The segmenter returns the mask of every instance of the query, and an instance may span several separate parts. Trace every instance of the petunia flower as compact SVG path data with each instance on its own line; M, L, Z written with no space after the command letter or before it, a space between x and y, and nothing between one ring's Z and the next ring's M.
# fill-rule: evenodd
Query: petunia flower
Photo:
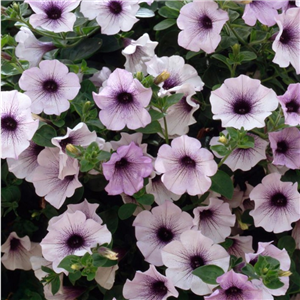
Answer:
M161 93L166 94L171 88L178 87L184 84L189 84L194 87L194 91L201 91L204 85L202 81L195 68L190 65L185 63L184 59L180 56L176 55L169 57L166 56L158 58L156 55L148 62L146 62L147 68L147 72L151 75L155 77L159 75L163 72L168 72L170 75L168 79L158 85L161 87Z
M283 165L291 169L300 169L300 131L295 127L290 127L282 129L278 132L270 132L269 135L270 144L272 149L273 155L273 165Z
M278 15L277 9L280 9L282 6L282 1L258 1L254 0L256 1L251 1L250 3L246 4L243 16L242 17L246 24L253 27L258 19L262 24L269 26L273 26L276 22L275 19Z
M221 119L223 127L234 127L240 130L243 126L245 130L250 130L256 127L260 128L265 126L265 118L270 115L278 106L278 101L274 91L261 85L259 80L251 78L245 75L240 75L239 77L235 78L226 79L221 87L211 92L210 100L212 107L213 119Z
M107 225L101 225L92 219L88 219L84 213L79 210L74 213L65 212L59 222L55 222L48 226L48 233L44 239L40 243L43 255L47 260L53 262L53 270L58 273L62 271L67 275L67 271L58 267L59 264L64 257L71 255L83 256L87 252L91 254L91 248L95 247L99 244L110 243L112 237L106 226Z
M211 187L211 180L208 176L213 176L217 171L217 164L213 159L213 155L207 149L201 148L201 144L197 139L184 135L183 136L176 138L171 142L171 146L164 144L159 149L155 163L155 169L163 174L161 179L167 189L176 194L181 195L186 192L190 195L204 194Z
M144 127L151 122L151 116L145 108L150 102L152 96L152 92L151 88L145 88L137 79L133 78L132 74L125 70L120 69L116 69L109 77L104 88L97 94L93 92L93 97L97 105L101 110L99 114L100 121L110 130L121 130L126 126L130 129L136 129L140 127Z
M143 178L148 177L151 173L153 169L152 164L151 158L144 156L141 148L137 146L133 141L128 145L119 147L116 153L113 153L109 161L102 164L103 170L103 174L109 182L105 189L109 195L117 195L123 192L126 194L131 196L138 191L143 187Z
M1 257L1 261L5 268L9 270L21 269L26 270L31 270L31 266L30 259L31 256L37 256L41 255L41 251L40 247L38 243L32 243L27 235L21 238L18 236L16 232L11 232L5 243L1 247L1 251L5 254Z
M225 238L229 236L231 232L231 227L233 227L236 219L234 214L232 214L228 204L216 198L210 198L209 206L200 206L196 207L193 211L194 216L193 223L193 229L200 230L203 235L212 239L214 243L219 243L225 241Z
M172 241L179 240L181 233L192 228L192 218L188 213L184 212L176 205L170 201L166 200L163 204L153 208L151 212L147 211L141 212L135 219L133 223L135 227L135 233L137 240L137 245L144 256L146 261L156 266L162 266L163 264L161 256L161 249Z
M154 50L158 44L158 42L154 42L150 40L148 33L144 33L140 38L135 41L130 39L126 41L128 45L122 50L122 54L126 57L125 68L126 70L133 73L140 72L147 76L147 67L145 63L150 60L155 54Z
M36 277L41 281L43 277L47 276L49 274L42 270L42 266L45 267L52 269L52 262L49 261L42 257L42 250L40 253L41 255L39 256L31 256L30 258L30 262L33 270ZM61 282L62 282L63 274L61 274L60 277Z
M138 0L133 0L129 1L123 0L104 0L100 1L96 0L84 0L81 2L81 6L80 10L85 17L91 20L96 18L97 23L101 26L101 34L113 35L118 33L121 31L128 32L138 20L135 16L139 8Z
M239 169L243 171L247 171L256 165L260 161L266 159L266 149L268 145L268 142L251 133L246 134L254 138L254 147L245 149L243 148L237 148L233 150L224 162L232 171ZM219 141L219 137L213 137L210 142L210 146L217 145L223 145ZM214 155L219 158L223 158L224 156L219 155L217 152L213 151ZM226 130L222 131L224 135L228 134Z
M81 187L82 185L78 180L78 176L79 170L78 161L74 159L68 158L64 172L65 176L63 179L59 179L59 175L60 171L59 166L59 148L46 148L42 150L38 156L38 162L39 166L37 167L32 175L32 181L35 188L36 194L42 197L45 197L45 200L58 209L62 206L66 198L72 196L77 188Z
M31 114L30 105L31 107L31 99L27 96L14 90L15 91L5 91L1 93L2 97L0 112L1 111L1 158L11 158L18 159L18 157L23 151L29 147L31 139L38 128L39 122L38 120L33 120Z
M113 265L115 266L107 267L98 267L97 272L96 270L95 280L100 286L107 290L109 290L113 287L115 280L115 276L116 272L119 268L118 265Z
M292 231L292 237L294 238L296 245L295 249L300 249L300 220L296 222L294 227Z
M105 67L104 66L101 70L93 74L93 76L88 79L97 87L101 87L104 81L106 81L109 77L111 73L111 70L109 68Z
M279 31L272 45L272 48L275 52L275 56L273 62L277 64L283 68L287 67L290 63L295 69L297 74L300 74L300 62L299 58L300 46L300 28L299 24L300 12L300 8L298 7L296 8L289 8L286 12L281 14L276 17L276 21L279 27Z
M209 296L204 297L205 300L227 300L240 299L255 300L262 299L262 292L257 288L249 281L247 276L242 274L236 273L231 269L231 270L220 276L216 280L219 284L221 288L216 290Z
M250 193L250 199L255 202L255 206L254 210L250 211L250 215L253 217L256 228L260 226L269 232L279 233L293 229L291 228L291 223L300 220L300 195L297 189L297 183L285 182L280 181L280 176L277 172L264 177L261 184L257 185Z
M207 53L213 53L221 40L220 33L224 25L229 19L228 13L218 8L218 4L212 0L203 1L201 0L197 0L186 4L181 8L177 23L178 27L182 30L179 34L178 39L178 44L186 49L197 52L201 49Z
M237 235L233 236L227 238L232 241L232 244L227 250L228 253L237 257L242 257L245 262L245 253L253 253L254 251L252 247L253 239L253 237L251 236L242 236Z
M134 277L131 281L127 279L124 285L123 290L123 295L125 299L134 300L141 300L139 299L148 300L152 299L159 300L164 300L170 297L178 298L179 294L175 288L171 280L159 273L153 265L150 265L148 270L144 272L138 271L136 272Z
M30 140L30 145L26 150L22 152L18 158L18 159L11 158L7 158L7 162L10 173L11 171L17 178L21 178L21 179L25 178L27 182L32 182L32 175L34 171L39 165L37 161L37 158L39 154L44 148L44 147L38 145L31 141Z
M191 289L192 292L197 295L207 295L217 286L205 283L197 276L192 274L195 269L201 266L208 265L216 265L223 269L226 272L229 266L229 255L224 248L216 244L209 238L203 235L198 231L188 230L180 235L180 241L174 241L165 246L162 250L162 257L164 265L167 267L166 276L172 281L175 286L185 290Z
M73 26L76 20L75 14L69 12L73 10L79 5L80 1L78 0L50 0L46 1L32 0L25 0L25 4L27 2L35 13L30 16L29 21L34 28L41 27L46 30L58 33L61 32L73 31Z
M295 126L300 125L300 83L295 83L289 85L287 90L285 94L281 96L277 96L281 105L284 114L285 120L285 124L292 126Z
M31 112L38 114L42 112L42 111L50 115L54 114L59 115L63 112L69 109L70 105L69 101L75 98L80 89L79 79L75 73L68 73L68 68L62 63L57 60L47 60L45 61L41 61L38 67L31 68L24 71L19 81L19 85L32 100Z
M29 63L29 68L36 67L42 59L44 54L52 50L57 49L52 42L42 42L36 39L34 35L31 30L26 27L21 27L19 32L16 34L15 39L18 43L15 49L15 53L18 58L22 60L27 60Z

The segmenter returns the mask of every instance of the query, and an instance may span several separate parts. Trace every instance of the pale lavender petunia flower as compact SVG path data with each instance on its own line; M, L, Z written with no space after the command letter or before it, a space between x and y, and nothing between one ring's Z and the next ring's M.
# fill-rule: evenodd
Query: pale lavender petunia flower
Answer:
M101 27L101 34L113 35L118 33L121 31L128 32L138 20L135 15L139 9L138 0L133 0L129 1L123 0L104 0L100 1L96 0L83 0L81 3L81 8L80 10L85 17L91 20L95 18L97 22Z
M39 154L44 148L44 147L38 145L31 141L30 142L30 146L24 151L19 155L18 159L11 158L7 158L7 162L10 173L11 172L18 178L25 178L27 182L32 182L32 176L34 171L39 165L37 161L37 158Z
M156 266L162 266L163 264L161 256L161 249L172 241L179 240L181 233L192 228L192 217L187 213L182 211L179 207L167 199L163 204L153 208L151 212L147 211L141 212L135 219L133 223L135 227L135 233L137 240L137 245L144 256L146 261Z
M176 194L181 195L186 192L190 195L204 194L211 186L211 180L208 176L213 176L217 171L217 164L213 159L213 155L207 149L201 148L201 144L197 139L184 135L183 136L176 138L171 142L171 146L165 144L161 146L158 152L156 161L155 162L155 169L159 172L163 173L162 180L167 189Z
M294 227L292 231L292 237L294 238L296 245L295 249L300 249L300 220L296 222Z
M151 88L145 88L137 79L133 78L132 74L125 70L120 69L116 69L110 76L106 83L106 86L101 90L99 94L93 93L93 97L97 105L101 110L99 114L100 121L110 130L121 130L126 126L130 129L136 129L140 127L144 127L151 122L151 116L145 108L150 102L152 96L152 92Z
M195 68L190 65L185 63L184 59L180 56L174 55L170 57L165 56L159 58L155 55L150 61L146 63L147 67L147 72L151 75L155 77L159 75L163 72L168 72L171 76L163 82L158 85L161 87L161 93L165 94L169 92L167 91L175 87L178 87L184 84L189 84L194 87L194 91L201 91L204 85L202 81Z
M252 247L253 239L253 237L251 236L242 236L237 235L233 236L227 238L232 241L232 244L227 250L228 253L237 257L242 257L245 262L245 253L253 253L254 251Z
M104 66L101 70L93 74L93 76L88 79L97 87L101 87L104 82L108 79L111 73L111 70L109 68L105 67Z
M266 149L268 145L268 142L251 133L246 134L254 138L254 147L245 149L243 148L237 148L233 150L224 162L232 171L239 169L243 171L248 171L253 167L260 161L266 159ZM223 144L219 141L219 137L213 137L210 142L210 146L217 145L221 145ZM214 155L219 158L223 158L224 156L219 155L216 151L213 151ZM227 132L226 130L221 132L226 136Z
M98 268L96 272L95 280L99 285L107 290L109 290L113 287L115 280L115 276L116 272L119 268L118 264L110 267L98 267Z
M52 262L48 261L44 258L42 256L42 250L40 256L32 256L30 257L30 261L32 268L36 277L41 281L43 277L47 276L49 274L42 270L42 266L52 269ZM62 283L63 275L64 274L61 274L60 276L60 280Z
M48 1L40 0L25 0L25 4L27 2L35 13L30 16L29 22L34 28L41 27L46 30L58 33L61 32L73 31L73 26L76 20L75 14L69 12L73 10L79 5L80 1L78 0L46 0Z
M266 1L256 0L254 1L249 2L251 3L246 4L243 16L242 17L246 24L253 27L258 19L262 24L269 26L273 26L276 22L275 19L278 15L278 13L277 9L280 9L282 6L282 1Z
M225 241L225 238L229 236L231 232L231 227L233 227L235 223L236 217L231 211L228 204L216 198L210 198L210 202L208 206L199 206L193 210L194 217L193 222L194 225L192 229L195 230L200 230L203 235L212 239L214 243L219 243Z
M214 291L210 296L204 297L205 300L231 300L235 299L255 300L262 299L262 292L257 288L249 281L247 276L242 274L236 273L232 270L231 270L218 277L216 280L219 284L221 288Z
M192 292L197 295L207 295L217 286L205 283L197 276L192 274L195 269L201 266L208 265L217 265L225 271L228 269L230 257L224 248L214 243L211 239L204 236L198 231L188 230L180 235L180 241L174 241L165 246L162 250L162 257L164 265L167 267L166 276L172 281L175 286L185 290L191 289Z
M29 68L38 66L39 62L41 61L44 54L52 50L57 49L52 42L42 42L36 39L34 35L31 30L26 27L21 27L20 31L16 34L15 39L18 43L15 49L15 53L18 58L22 60L27 60L29 63Z
M5 91L1 93L2 98L1 105L1 145L2 143L1 152L1 158L11 158L18 159L18 157L23 151L29 147L31 139L38 128L39 122L38 120L33 120L30 109L31 103L31 99L27 96L14 90L15 91Z
M300 74L300 62L299 58L300 48L300 28L299 24L300 14L300 7L288 9L285 13L280 14L276 19L276 21L279 27L279 31L272 45L272 48L275 52L275 56L273 62L277 64L283 68L287 67L290 63L295 69L297 74Z
M164 300L170 297L175 297L176 299L179 295L178 291L175 288L171 280L159 273L153 265L150 265L149 269L145 272L137 271L132 281L127 279L123 288L123 295L125 299L134 300L141 300L139 299L148 300Z
M76 255L81 256L88 252L91 253L91 248L95 247L99 244L110 243L112 237L106 226L107 225L101 225L92 219L88 219L84 213L79 210L74 213L65 212L62 218L57 222L55 222L48 226L48 233L45 238L41 242L42 252L45 259L53 262L53 270L59 273L62 271L67 275L67 271L57 267L63 258L69 255Z
M125 69L132 73L141 72L145 75L147 75L147 67L145 63L150 60L155 54L154 50L159 43L151 41L149 35L145 32L140 38L135 41L133 40L126 40L127 45L122 52L126 59L125 65Z
M54 295L52 294L51 285L51 284L44 285L44 295L47 300L72 300L76 299L85 292L85 288L77 286L63 286L61 282L60 290L59 288L58 292Z
M224 25L229 19L228 13L218 8L218 4L212 0L208 0L204 1L200 0L196 0L186 4L181 8L177 23L178 27L182 30L179 34L178 39L178 44L186 49L197 52L201 50L205 51L207 53L213 53L221 40L220 33Z
M65 177L63 179L59 179L59 148L46 148L42 150L38 156L38 160L39 166L37 167L32 175L32 181L35 188L36 194L42 197L45 196L45 200L58 209L62 206L66 198L72 196L77 188L81 187L82 185L78 180L79 168L78 161L69 157L66 164L66 170L64 170Z
M287 90L285 94L281 96L277 96L281 105L284 114L285 120L285 124L292 126L295 126L300 125L300 83L295 83L289 85Z
M152 159L143 155L142 149L132 142L128 145L122 146L118 148L116 153L113 153L109 161L102 164L103 168L103 174L109 182L105 189L109 195L117 195L123 192L128 195L132 195L138 191L143 187L143 178L148 177L151 173L153 169L152 164Z
M59 115L63 112L69 109L70 105L69 101L75 98L80 89L79 79L75 73L69 73L67 67L62 63L57 60L47 60L40 62L39 67L34 67L24 71L19 81L19 85L32 100L31 112L38 114L44 112L50 115L54 114Z
M277 173L273 173L264 177L261 184L257 185L250 193L250 199L255 202L255 209L249 212L253 218L256 227L262 226L268 232L280 233L292 229L291 223L300 220L300 195L297 189L297 183L285 182L280 181L280 175Z
M278 132L270 132L269 135L270 144L272 149L273 155L273 165L283 165L291 169L300 169L300 131L295 127L288 127L290 128L285 128Z
M41 255L41 251L40 247L38 243L32 243L27 235L21 238L18 236L16 232L12 232L9 236L5 242L1 247L1 251L5 254L1 257L1 261L5 268L9 270L21 269L26 270L31 270L31 266L30 257L33 256L37 256Z
M210 100L212 107L213 119L221 119L223 127L234 127L240 130L243 126L245 130L250 130L256 127L260 128L265 126L265 118L270 115L278 106L278 101L275 92L271 89L264 87L259 80L251 78L245 75L240 75L239 77L235 78L226 79L221 87L211 92Z

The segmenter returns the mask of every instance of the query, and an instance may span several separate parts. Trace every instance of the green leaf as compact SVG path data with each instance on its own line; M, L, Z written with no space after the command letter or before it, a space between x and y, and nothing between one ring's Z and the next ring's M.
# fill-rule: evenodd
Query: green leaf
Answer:
M182 1L165 1L166 6L175 10L180 11L180 9L184 6L184 2Z
M176 20L174 19L167 19L165 20L164 20L154 26L153 29L156 31L161 31L171 27L172 26L176 24Z
M141 18L150 18L155 16L155 14L152 10L147 8L141 7L136 14L136 17Z
M87 125L93 126L98 128L102 130L105 128L103 124L101 123L99 119L95 119L97 120L89 120L85 122Z
M80 278L81 278L81 272L78 270L73 273L70 273L68 277L72 284L74 285L76 281Z
M240 61L242 62L246 62L251 61L256 59L257 57L255 53L250 51L241 51L240 54Z
M136 199L140 204L145 205L152 205L154 201L154 196L151 194L144 194L144 195Z
M278 242L277 247L281 249L286 249L291 257L296 248L296 244L294 238L290 236L284 236L280 238Z
M224 242L220 243L221 246L227 250L228 249L233 245L233 240L231 239L226 238L226 240Z
M222 170L218 170L216 174L212 177L211 176L212 184L210 188L213 191L219 193L224 196L228 199L231 199L233 195L234 188L233 183L229 175L223 171Z
M227 61L227 57L223 56L225 55L217 54L213 54L211 57L216 59L222 62L231 70L231 66Z
M215 265L204 265L194 270L192 273L197 276L201 278L200 279L206 283L211 284L217 284L216 279L220 276L224 274L224 273L223 269Z
M210 148L211 150L216 152L220 155L222 156L226 156L228 153L228 149L223 145L212 145L214 146L210 146Z
M281 282L277 277L276 279L274 279L270 281L266 280L268 279L263 279L263 283L267 288L272 289L277 289L285 285L283 284L285 283Z
M237 140L239 135L239 131L238 130L231 127L227 127L226 129L228 132L231 138Z
M121 206L118 211L118 215L121 220L124 220L129 218L130 217L131 217L137 206L136 204L132 203L128 203Z
M57 275L51 282L51 291L54 296L59 290L60 288L60 279L58 273Z
M166 18L169 19L176 19L179 15L179 14L178 10L175 10L169 7L165 6L164 6L160 8L158 12L161 16Z
M165 101L164 110L166 110L171 106L177 103L183 98L184 94L180 93L176 94L174 94L168 97L166 97Z
M104 151L102 151L98 154L97 159L99 161L105 161L109 160L112 154L112 153Z
M51 143L51 139L57 136L57 134L54 128L44 123L41 126L35 133L32 139L37 145L47 147L56 147Z
M138 132L140 132L146 134L152 134L160 132L162 132L161 126L158 121L154 121L152 122L145 127L143 128L139 128L135 130Z
M247 265L242 268L242 273L246 275L251 278L258 279L261 277L257 276L257 275L254 268L251 264L245 264Z
M80 263L80 260L81 258L75 255L70 255L66 257L59 263L58 267L66 270L71 273L74 273L75 271L75 270L71 268L71 265L78 263Z
M164 117L164 114L156 110L152 109L151 110L150 108L149 113L151 117L152 122L153 121L161 119Z
M15 186L11 185L13 186L3 187L1 190L1 198L3 202L17 202L19 201L21 197L21 193L19 187Z

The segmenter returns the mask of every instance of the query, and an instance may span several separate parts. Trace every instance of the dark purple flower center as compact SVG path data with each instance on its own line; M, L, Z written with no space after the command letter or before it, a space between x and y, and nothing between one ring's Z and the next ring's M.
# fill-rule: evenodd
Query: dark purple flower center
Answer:
M155 298L158 296L162 298L164 296L165 296L168 291L167 287L166 287L164 282L162 281L156 281L151 284L151 288L153 295L157 296L156 297Z
M248 262L253 266L254 266L258 260L258 257L252 259Z
M273 206L280 207L285 207L287 204L287 199L285 195L279 192L275 194L271 197L271 202Z
M38 156L40 152L45 148L41 146L35 144L32 149L34 155L37 156Z
M166 90L170 89L181 84L181 81L179 80L177 76L170 76L169 78L164 81L163 88Z
M181 165L182 163L185 167L190 168L194 168L196 166L196 162L190 157L189 156L185 156L181 158Z
M193 109L193 107L187 103L189 102L186 101L186 97L183 97L179 102L180 105L183 110L188 113Z
M200 213L200 220L210 219L213 215L213 212L212 211L208 209L209 210L205 210L201 212Z
M20 243L21 243L19 239L13 238L10 240L10 250L12 251L16 251L19 247Z
M241 296L243 293L241 289L236 287L237 286L233 286L229 288L225 291L225 295L231 299L238 299L237 297Z
M199 21L201 28L207 29L208 30L212 28L213 27L212 24L212 20L206 15L205 15L201 17Z
M174 235L171 230L163 226L159 228L157 232L157 237L159 240L164 242L167 243L171 241L173 239Z
M18 125L18 123L12 116L6 115L1 118L1 125L2 129L4 129L6 131L15 131L17 129Z
M133 102L133 97L131 93L123 92L122 92L117 95L117 99L120 104L124 104L125 105L130 103Z
M122 6L120 2L118 1L110 1L108 7L111 13L117 15L121 13L122 11Z
M201 256L197 255L193 256L190 259L190 265L193 270L204 265L205 265L205 263Z
M118 169L122 169L128 166L129 163L127 159L125 158L121 158L121 160L117 161L115 164L115 168Z
M280 42L285 45L289 43L291 41L292 37L291 31L288 29L283 29L283 31L280 37Z
M283 154L287 152L289 147L288 146L286 142L284 141L278 141L277 144L276 152L278 153L282 153Z
M299 105L296 101L297 100L292 99L291 101L286 103L287 112L298 112L300 106Z
M54 20L56 20L60 18L62 14L62 9L60 7L56 6L53 3L51 6L47 7L45 11L49 19Z
M241 115L243 115L248 114L251 110L251 106L249 102L243 99L240 99L236 101L233 106L234 113Z
M161 176L163 175L157 175L152 179L152 183L156 183L161 182Z
M64 179L65 180L69 182L73 181L75 177L75 175L67 175L69 176L65 176Z
M57 82L52 79L50 79L45 81L44 80L43 86L43 90L49 93L53 93L57 92L58 88L58 86Z
M82 247L85 243L84 239L81 235L77 234L73 234L73 235L69 237L67 241L67 245L70 249L74 250Z
M63 151L65 151L66 147L68 144L72 144L73 142L73 138L71 137L69 137L65 139L60 141L59 143Z

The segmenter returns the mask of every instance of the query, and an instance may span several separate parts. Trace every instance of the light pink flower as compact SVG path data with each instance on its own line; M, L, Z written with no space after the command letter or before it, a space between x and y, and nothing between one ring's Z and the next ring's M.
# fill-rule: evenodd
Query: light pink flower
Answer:
M297 183L285 182L280 181L280 175L277 173L273 173L264 177L261 184L254 187L249 196L255 203L255 209L249 212L253 219L256 227L262 226L268 232L280 233L292 229L291 223L300 220L300 195L297 189Z
M43 266L48 268L52 269L52 262L50 262L45 259L41 256L32 256L30 258L30 262L35 275L41 282L42 278L48 275L48 273L44 272L41 267ZM61 283L62 281L63 274L60 275ZM41 254L42 256L42 252L41 250Z
M59 115L63 112L69 109L70 105L69 101L75 98L80 89L79 79L75 73L68 73L68 68L62 63L57 60L48 60L40 62L39 67L34 67L24 71L19 81L19 85L32 100L31 111L34 113L38 114L42 112L52 115L52 114Z
M298 7L296 8L289 8L286 12L281 14L276 17L276 21L279 27L279 31L272 45L272 48L275 52L275 56L273 62L277 64L283 68L287 67L290 63L295 69L297 74L300 74L300 62L299 58L300 46L300 28L299 24L300 14L300 8Z
M300 249L300 220L296 222L294 227L292 231L292 237L294 238L296 245L296 249Z
M33 120L31 114L30 105L31 107L31 99L27 96L14 90L15 91L5 91L1 93L2 98L1 105L1 145L2 143L1 151L1 158L11 158L18 159L18 157L23 151L29 147L31 139L38 128L39 122L38 120Z
M62 206L66 198L72 196L77 188L81 187L82 185L78 180L78 176L79 170L78 161L69 157L64 172L65 176L63 179L59 179L59 148L46 148L42 150L38 156L38 160L39 166L35 170L32 176L32 181L35 188L36 194L42 197L45 196L45 200L58 209Z
M235 235L237 236L228 237L228 239L232 240L232 244L227 250L228 253L237 257L242 257L245 262L245 253L253 253L254 251L252 247L253 239L253 237L251 236L243 236Z
M101 70L93 74L93 76L88 79L97 87L101 87L104 81L106 81L109 77L111 73L111 70L109 68L105 67L104 66Z
M219 243L225 241L225 238L229 236L231 232L231 227L233 227L235 222L236 217L231 211L228 204L216 198L210 198L210 202L208 206L199 206L193 210L194 217L193 222L194 225L192 229L196 230L200 230L203 235L212 239L214 243Z
M182 30L179 34L178 39L178 44L184 48L196 52L202 50L208 53L213 53L221 40L220 33L224 25L229 19L228 12L218 9L218 4L211 0L201 1L203 0L196 0L186 4L181 8L177 23L178 27Z
M133 141L128 145L119 147L116 153L113 153L109 161L102 164L103 168L103 174L109 182L105 189L109 195L117 195L123 192L128 195L132 195L138 191L143 187L143 178L148 177L151 173L153 169L152 164L151 158L144 156L141 148L137 146Z
M41 251L40 247L38 243L32 243L27 235L21 238L15 232L11 232L5 243L1 247L1 252L5 253L1 258L1 260L6 269L11 270L20 269L27 270L31 270L31 266L30 259L31 256L37 256L41 255Z
M277 96L281 105L284 114L285 120L285 124L292 126L295 126L300 125L300 83L295 83L289 85L287 90L285 94L281 96Z
M137 240L137 245L144 256L146 261L156 266L159 266L163 265L161 254L161 249L172 241L180 239L180 234L192 228L192 218L188 213L184 212L176 205L169 201L165 201L162 205L153 208L151 212L147 211L141 212L135 219L133 223L135 227L135 233Z
M119 268L118 265L113 265L115 266L107 267L98 267L95 278L95 281L102 287L107 290L109 290L113 287L115 280L115 276L116 272Z
M239 77L235 78L226 79L221 87L211 92L210 100L212 107L213 119L221 119L223 127L234 127L240 130L243 126L245 130L250 130L256 127L260 128L265 126L265 118L270 115L278 106L278 101L274 91L261 85L259 80L251 78L245 75L240 75Z
M152 92L151 88L145 88L137 79L133 78L132 74L125 70L120 69L116 69L109 77L104 88L100 92L99 94L93 93L93 97L97 105L101 110L99 114L100 121L110 130L121 130L126 126L130 129L136 129L140 127L144 127L152 121L149 113L145 108L150 102L152 96Z
M91 20L95 18L97 22L101 27L101 34L113 35L118 33L121 31L128 32L138 20L135 15L139 9L138 0L124 1L126 0L104 0L100 1L96 0L82 0L80 10L85 17Z
M300 131L295 127L288 127L290 128L285 128L278 132L270 132L269 135L270 144L272 149L273 155L273 165L283 165L291 169L300 169Z
M57 267L63 258L69 255L74 255L83 256L86 252L92 253L91 248L95 247L99 244L110 243L112 237L105 225L101 225L92 219L88 219L84 213L79 210L74 213L65 212L62 218L57 222L55 222L48 226L48 233L44 239L40 243L43 255L47 260L53 262L53 270L58 273L62 271L67 275L67 271Z
M217 286L204 283L198 276L191 274L197 268L204 265L216 265L223 269L226 272L229 266L229 255L224 248L216 244L210 239L201 234L200 231L188 230L180 235L180 241L174 241L165 246L162 250L162 257L164 265L167 267L166 276L172 281L175 286L185 290L191 289L192 292L197 295L207 295Z
M46 30L56 32L56 33L61 32L73 31L73 26L76 20L75 14L69 12L73 10L79 5L80 1L78 0L50 0L46 1L34 0L25 0L25 4L27 2L35 13L30 16L29 22L34 28L41 27Z
M26 27L21 27L19 32L16 34L15 39L18 43L15 49L15 53L18 58L22 60L27 60L29 63L29 67L36 67L42 59L45 53L52 50L56 48L52 42L42 42L36 39L34 35L31 30Z
M148 300L152 299L159 300L164 300L172 296L173 297L177 298L179 295L178 291L175 288L171 280L159 273L153 265L150 265L149 269L145 272L137 271L132 281L127 279L124 286L123 291L123 295L126 299L133 300L141 300L139 299Z
M181 195L186 192L190 195L204 194L211 186L211 180L208 176L213 176L217 171L217 164L213 159L213 155L207 149L201 148L201 144L197 139L184 135L183 136L176 138L171 142L171 146L165 144L161 146L158 152L156 161L155 162L155 169L159 172L163 173L162 177L162 181L168 190L169 190L176 194Z

